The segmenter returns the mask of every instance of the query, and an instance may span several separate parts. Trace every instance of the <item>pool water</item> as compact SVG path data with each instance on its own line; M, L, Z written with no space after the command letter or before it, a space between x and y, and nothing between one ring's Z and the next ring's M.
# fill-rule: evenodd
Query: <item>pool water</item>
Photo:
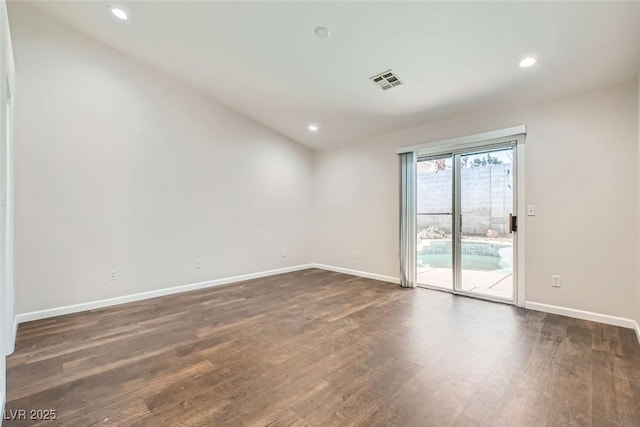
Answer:
M488 271L510 269L512 264L511 251L507 250L499 251L505 248L511 248L511 246L506 244L485 242L463 242L462 247L462 268L468 270ZM417 262L419 267L444 268L452 268L452 256L451 241L431 241L418 253Z

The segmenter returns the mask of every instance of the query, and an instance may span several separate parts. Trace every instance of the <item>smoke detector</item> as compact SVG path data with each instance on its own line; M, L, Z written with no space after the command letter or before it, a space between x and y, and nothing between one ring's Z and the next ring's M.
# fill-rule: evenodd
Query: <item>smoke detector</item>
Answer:
M388 70L373 76L369 78L375 85L379 87L383 90L387 90L402 84L401 80L390 69Z

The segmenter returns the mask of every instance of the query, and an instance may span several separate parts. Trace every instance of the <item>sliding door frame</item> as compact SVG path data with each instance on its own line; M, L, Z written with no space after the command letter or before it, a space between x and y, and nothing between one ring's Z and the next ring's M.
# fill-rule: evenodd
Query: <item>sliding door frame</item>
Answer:
M442 286L438 286L430 284L418 283L417 274L416 275L416 286L450 293L455 293L455 282L456 278L455 273L455 219L455 197L452 197L451 204L449 208L449 212L438 214L441 215L446 215L450 217L452 232L451 245L452 243L452 266L451 287L447 288ZM425 161L441 159L451 159L452 168L452 173L455 171L455 155L451 153L445 152L445 153L433 155L431 154L424 156L416 155L416 164L421 161ZM417 218L420 214L417 210L417 197L418 185L416 185L416 229L412 235L417 236ZM456 186L455 176L452 174L451 183L451 194L454 195Z
M484 145L474 148L466 148L463 150L457 151L453 154L454 162L454 239L454 293L472 297L510 304L517 304L519 291L518 286L518 268L519 260L518 256L519 250L518 246L519 228L513 233L514 262L512 299L502 298L495 296L485 295L463 290L462 285L462 191L462 170L461 157L465 155L489 153L499 150L506 149L512 149L514 169L512 173L514 186L512 190L513 196L512 208L517 216L518 198L518 193L517 178L518 174L517 157L517 141L513 140L508 142L488 145Z
M453 268L454 272L452 293L525 307L525 250L526 208L524 204L525 196L525 150L526 126L519 126L511 128L432 143L403 148L395 152L400 153L413 151L416 155L416 162L427 157L452 155L454 164L454 175L452 181L454 194L453 201ZM460 226L460 206L461 198L459 182L461 177L460 155L487 151L509 147L513 148L515 170L513 179L514 185L514 204L517 217L517 230L514 234L514 248L516 252L514 259L514 293L512 302L504 299L470 293L457 289L461 278L461 250L461 242L455 240L461 239ZM436 288L425 286L432 289L446 290L442 288ZM417 234L414 229L414 239Z

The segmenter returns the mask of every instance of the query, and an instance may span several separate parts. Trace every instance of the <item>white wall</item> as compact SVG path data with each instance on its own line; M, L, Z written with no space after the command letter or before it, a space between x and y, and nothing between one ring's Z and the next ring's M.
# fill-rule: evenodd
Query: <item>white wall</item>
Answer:
M638 114L637 119L638 157L638 204L638 212L640 215L640 74L638 74L637 99L638 102L637 107L637 112ZM637 330L638 338L640 341L640 260L636 258L636 263L638 270L637 293L636 297L637 305L637 310L635 319L637 324L636 326ZM638 251L640 257L640 224L638 227Z
M9 101L14 92L14 70L11 40L9 30L6 4L5 0L0 0L0 198L2 210L0 210L0 341L1 345L0 354L0 404L4 409L5 389L5 352L10 353L12 348L13 335L14 301L13 294L11 236L12 236L11 215L12 204L11 199L12 191L7 191L12 182L11 171L11 154L8 150L10 143L10 108Z
M308 149L242 116L106 46L83 35L23 3L13 2L9 7L16 61L18 98L15 111L16 259L16 310L18 314L230 276L311 262L310 216L313 157ZM109 270L118 269L119 280L109 281ZM202 270L195 269L195 259L202 260ZM282 249L288 249L288 258L282 258Z
M374 138L351 146L321 152L316 155L315 189L316 217L314 262L398 277L398 208L399 168L395 148L525 124L528 129L526 145L526 204L536 204L537 216L526 218L526 300L630 318L635 317L636 307L634 302L637 283L638 203L637 80L590 92L497 112L480 113L453 121L427 125L404 132ZM550 287L551 274L561 274L562 289ZM358 254L358 260L351 259L354 249Z

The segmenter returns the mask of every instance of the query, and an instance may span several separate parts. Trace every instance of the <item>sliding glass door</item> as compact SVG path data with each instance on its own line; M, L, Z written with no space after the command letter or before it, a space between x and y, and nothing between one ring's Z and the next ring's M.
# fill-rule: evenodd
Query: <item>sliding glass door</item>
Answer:
M416 240L417 256L416 264L417 268L416 280L418 284L453 291L453 175L454 171L453 164L454 159L452 155L421 158L417 163L416 205L417 209L417 218L416 222L417 234Z
M435 157L418 158L416 195L417 207L417 234L416 238L417 260L417 272L416 277L418 285L483 298L514 302L514 260L515 236L517 230L515 180L515 144L510 143L495 147L480 149L469 149Z

